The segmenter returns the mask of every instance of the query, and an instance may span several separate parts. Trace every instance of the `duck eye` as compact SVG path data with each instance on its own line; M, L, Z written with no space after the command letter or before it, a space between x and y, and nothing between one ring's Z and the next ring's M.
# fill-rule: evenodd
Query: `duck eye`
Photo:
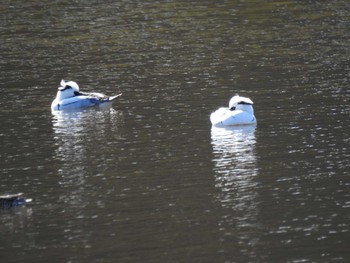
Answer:
M230 110L233 111L237 108L235 107L231 107Z

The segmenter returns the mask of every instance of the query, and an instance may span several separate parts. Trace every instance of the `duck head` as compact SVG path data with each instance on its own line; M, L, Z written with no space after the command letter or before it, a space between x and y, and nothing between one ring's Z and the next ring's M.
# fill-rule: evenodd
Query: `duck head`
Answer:
M75 96L75 92L79 92L79 87L77 83L73 81L69 81L61 80L60 85L59 89L58 87L57 99L58 97L60 101L61 100Z
M251 99L244 97L243 97L236 95L231 98L229 102L229 108L231 111L235 110L239 110L247 112L253 115L254 113L253 106L252 108L253 102Z

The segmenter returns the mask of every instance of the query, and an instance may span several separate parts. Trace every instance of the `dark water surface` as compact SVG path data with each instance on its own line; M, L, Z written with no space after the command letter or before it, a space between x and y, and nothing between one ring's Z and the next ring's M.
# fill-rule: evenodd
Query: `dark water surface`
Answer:
M0 115L1 165L0 193L23 192L34 201L25 207L0 211L0 262L350 262L350 152L349 148L350 78L350 5L348 1L175 1L42 1L4 1L0 3L1 58L0 63L1 111ZM77 81L83 91L97 91L112 95L122 92L124 96L109 109L96 109L52 115L50 106L61 78ZM258 126L231 129L212 129L209 120L211 111L227 104L230 97L238 93L254 100Z

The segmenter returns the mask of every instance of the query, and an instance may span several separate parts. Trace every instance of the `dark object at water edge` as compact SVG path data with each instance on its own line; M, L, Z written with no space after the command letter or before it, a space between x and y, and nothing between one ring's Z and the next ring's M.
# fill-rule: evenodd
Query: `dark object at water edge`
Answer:
M12 194L4 195L0 195L0 209L8 209L15 206L20 206L32 201L32 199L27 199L21 196L24 194L20 193L17 193L19 194Z

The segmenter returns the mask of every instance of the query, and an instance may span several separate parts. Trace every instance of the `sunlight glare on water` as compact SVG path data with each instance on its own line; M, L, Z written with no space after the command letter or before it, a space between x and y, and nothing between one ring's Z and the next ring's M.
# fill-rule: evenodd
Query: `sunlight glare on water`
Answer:
M348 1L206 1L115 1L111 3L96 1L5 1L0 4L1 59L0 136L1 177L0 194L22 192L34 201L26 206L0 211L0 259L5 262L303 262L350 262L349 203L350 197L349 156L349 33L350 7ZM61 79L77 81L82 92L99 92L109 95L124 93L110 108L85 110L52 114L49 108ZM257 126L222 129L211 128L209 114L220 107L227 107L230 97L237 94L253 99Z

